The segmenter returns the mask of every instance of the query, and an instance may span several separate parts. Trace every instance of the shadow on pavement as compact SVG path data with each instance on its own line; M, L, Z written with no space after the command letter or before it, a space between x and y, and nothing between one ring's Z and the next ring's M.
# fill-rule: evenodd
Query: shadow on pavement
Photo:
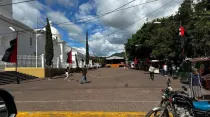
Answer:
M36 79L32 80L29 80L21 82L21 84L31 82L36 82L46 80L44 79Z
M58 79L63 78L64 80L65 76L55 76L51 79Z

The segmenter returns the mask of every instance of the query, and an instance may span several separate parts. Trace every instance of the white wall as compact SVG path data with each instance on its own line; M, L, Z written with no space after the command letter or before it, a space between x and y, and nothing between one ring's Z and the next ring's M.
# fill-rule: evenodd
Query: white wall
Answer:
M20 32L18 35L18 55L34 55L35 49L35 33L31 32ZM4 55L6 48L7 50L10 46L10 41L16 38L16 34L15 32L13 33L9 28L9 27L13 27L16 31L22 30L26 30L23 28L21 28L11 24L12 23L0 18L0 24L1 24L0 28L0 32L1 34L10 33L11 31L11 34L3 35L2 35L0 39L1 39L0 51L0 55ZM30 46L30 36L32 39L32 46Z
M40 55L45 53L45 36L43 35L39 35L37 38L37 46L38 44L37 49L37 54Z
M45 52L45 42L46 44L45 38L47 38L43 35L39 35L37 38L38 40L37 44L38 42L38 55L44 54ZM57 59L55 58L60 57L61 53L61 51L60 44L59 44L54 41L53 42L54 55L54 59Z
M53 44L54 54L54 59L57 59L55 58L60 57L61 53L60 45L54 41L53 40Z
M12 5L7 5L5 6L1 6L0 9L0 15L7 16L5 17L12 18ZM10 4L12 3L12 0L0 0L0 3L1 5Z

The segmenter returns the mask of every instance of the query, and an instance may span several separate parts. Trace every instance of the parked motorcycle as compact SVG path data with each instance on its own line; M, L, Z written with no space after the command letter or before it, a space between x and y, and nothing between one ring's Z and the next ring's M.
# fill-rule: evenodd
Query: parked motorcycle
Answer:
M154 116L157 117L155 116L160 117L169 117L169 110L171 109L166 109L169 107L169 103L167 102L171 99L170 97L172 96L173 90L171 86L171 80L166 76L168 75L165 75L167 79L167 83L166 83L167 85L165 89L161 89L162 97L161 95L161 100L159 106L152 109L147 113L146 117Z
M180 93L175 93L172 97L172 106L174 109L174 115L177 115L174 117L210 117L210 101L198 101L192 98L189 98L189 96L185 96L178 94Z
M162 94L161 101L158 107L156 107L152 109L147 113L146 117L154 116L161 117L169 117L169 112L171 112L174 116L175 117L176 117L175 113L176 114L175 110L176 112L176 108L174 108L172 97L176 94L180 95L182 95L180 96L185 95L187 98L188 96L189 95L184 92L185 91L188 89L186 87L182 87L182 88L184 91L173 91L172 87L171 86L171 81L167 76L166 74L167 82L167 86L166 88L161 90Z
M186 92L183 92L188 90L187 89L187 88L183 86L182 87L182 88L184 91L171 91L168 92L166 90L164 93L165 96L167 93L167 98L162 98L161 103L159 106L154 108L147 113L146 117L154 116L161 117L169 117L169 112L172 113L173 117L210 117L210 101L200 101L196 100L193 98L189 98L188 94L184 93Z

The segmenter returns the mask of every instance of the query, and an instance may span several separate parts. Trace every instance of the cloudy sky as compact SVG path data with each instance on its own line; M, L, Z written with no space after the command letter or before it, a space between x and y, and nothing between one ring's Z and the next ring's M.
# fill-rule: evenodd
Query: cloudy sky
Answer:
M178 9L183 0L169 0L38 0L36 1L18 4L13 5L13 17L17 20L31 27L32 28L36 28L38 18L38 27L44 27L46 20L47 16L52 22L54 27L58 29L62 37L69 45L74 47L83 52L85 51L85 42L86 29L89 33L89 44L91 53L95 53L95 55L100 56L106 56L112 54L116 52L120 52L124 51L124 44L131 35L141 28L142 24L146 22L146 19L151 20L158 17L162 17L171 15L178 11ZM13 0L13 3L21 1L27 1L25 0ZM120 9L114 10L124 5L126 5ZM115 11L112 13L108 12ZM162 9L161 7L165 5Z

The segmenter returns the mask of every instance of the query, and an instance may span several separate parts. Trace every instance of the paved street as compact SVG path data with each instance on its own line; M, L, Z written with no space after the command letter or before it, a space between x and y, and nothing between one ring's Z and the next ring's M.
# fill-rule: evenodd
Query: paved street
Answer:
M9 91L15 96L15 100L17 105L18 111L103 111L116 112L120 111L129 112L136 112L134 111L142 112L147 111L158 104L160 100L161 95L160 90L166 86L166 78L162 76L158 75L155 76L155 81L149 81L149 74L143 71L133 70L125 70L122 68L101 68L101 69L90 71L88 73L88 79L92 83L84 84L80 84L81 74L73 74L70 82L67 80L63 81L64 77L58 77L55 79L49 80L45 79L26 82L19 84L13 84L1 86ZM178 80L174 80L172 83L172 88L180 88L181 86ZM126 87L126 83L128 86Z

